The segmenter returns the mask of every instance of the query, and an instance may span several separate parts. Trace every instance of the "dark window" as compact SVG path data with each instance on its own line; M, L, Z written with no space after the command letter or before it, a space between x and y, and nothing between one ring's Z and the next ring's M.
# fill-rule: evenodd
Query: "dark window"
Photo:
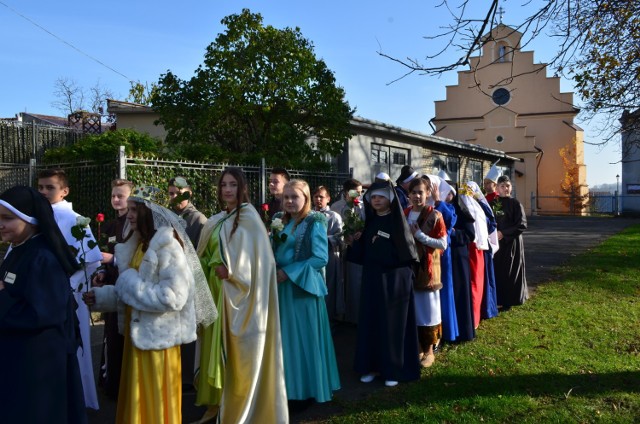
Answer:
M493 102L498 105L503 105L509 102L510 98L510 91L504 88L499 88L493 92L492 97Z

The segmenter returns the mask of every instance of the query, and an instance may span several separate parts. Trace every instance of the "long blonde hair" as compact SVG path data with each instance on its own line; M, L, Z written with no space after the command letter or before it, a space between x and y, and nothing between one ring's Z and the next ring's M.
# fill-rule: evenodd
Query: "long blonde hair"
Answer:
M309 213L311 209L311 199L310 188L307 182L301 179L292 179L284 185L284 189L291 188L300 190L303 194L305 198L305 202L299 214L299 216L295 223L294 227L304 220ZM292 217L289 212L285 212L283 216L283 221L286 225L290 221Z

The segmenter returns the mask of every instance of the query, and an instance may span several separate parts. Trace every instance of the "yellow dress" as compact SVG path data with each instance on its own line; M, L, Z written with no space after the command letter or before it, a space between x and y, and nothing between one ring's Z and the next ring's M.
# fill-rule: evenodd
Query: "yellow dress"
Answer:
M162 424L181 423L182 389L180 345L162 350L140 350L133 345L130 334L131 307L127 305L124 323L124 332L125 338L121 378L119 390L119 398L117 409L116 423L129 424ZM140 243L130 262L131 268L138 269L144 255Z

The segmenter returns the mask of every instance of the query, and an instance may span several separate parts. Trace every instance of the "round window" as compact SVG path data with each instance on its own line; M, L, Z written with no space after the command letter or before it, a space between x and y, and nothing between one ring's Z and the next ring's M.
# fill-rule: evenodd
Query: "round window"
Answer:
M496 135L496 140L498 143L502 143L504 140L503 136L499 135L497 137Z
M493 102L498 105L503 105L507 103L510 99L510 91L504 88L499 88L493 92L492 97Z

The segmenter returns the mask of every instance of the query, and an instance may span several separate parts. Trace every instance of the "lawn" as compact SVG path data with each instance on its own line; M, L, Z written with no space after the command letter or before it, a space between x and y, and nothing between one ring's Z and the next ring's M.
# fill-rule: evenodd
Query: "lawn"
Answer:
M423 371L421 381L378 392L366 401L343 405L347 413L329 419L334 423L416 423L503 423L578 422L627 423L640 422L640 235L640 226L634 226L608 240L598 247L572 260L570 264L558 270L549 283L539 286L530 301L495 318L481 323L476 340L468 343L444 346L433 367Z

